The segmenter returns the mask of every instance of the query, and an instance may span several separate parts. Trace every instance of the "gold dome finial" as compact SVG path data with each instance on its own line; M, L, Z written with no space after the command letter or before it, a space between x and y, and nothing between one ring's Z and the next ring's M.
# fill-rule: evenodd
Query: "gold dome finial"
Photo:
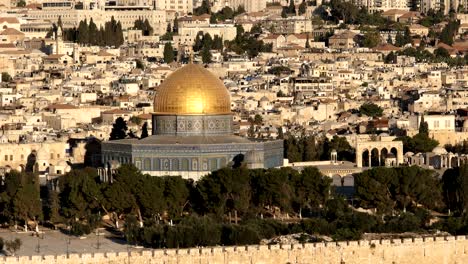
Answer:
M193 59L194 55L193 54L193 50L191 50L189 56L189 63L192 64L193 64Z

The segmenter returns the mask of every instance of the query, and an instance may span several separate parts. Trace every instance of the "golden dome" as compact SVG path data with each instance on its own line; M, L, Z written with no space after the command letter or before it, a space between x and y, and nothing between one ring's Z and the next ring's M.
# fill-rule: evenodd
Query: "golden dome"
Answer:
M159 86L157 94L154 100L154 111L158 114L196 115L203 114L226 114L231 113L230 108L230 96L228 91L224 85L216 76L200 65L194 64L188 64L169 75L163 83Z

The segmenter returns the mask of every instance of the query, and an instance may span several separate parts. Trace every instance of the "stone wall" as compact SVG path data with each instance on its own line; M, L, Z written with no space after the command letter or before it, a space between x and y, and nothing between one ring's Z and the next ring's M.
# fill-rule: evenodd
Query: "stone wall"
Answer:
M290 263L325 264L329 263L346 264L374 263L385 264L428 263L435 264L468 263L468 240L464 235L455 237L445 237L365 241L315 243L287 245L224 247L159 250L144 250L140 252L127 252L99 254L75 254L54 256L8 257L0 258L0 263L13 264L87 264L95 263L112 264L122 263L143 264L159 263L170 264L196 264L222 264L226 263L235 264L247 263L264 264L283 264Z

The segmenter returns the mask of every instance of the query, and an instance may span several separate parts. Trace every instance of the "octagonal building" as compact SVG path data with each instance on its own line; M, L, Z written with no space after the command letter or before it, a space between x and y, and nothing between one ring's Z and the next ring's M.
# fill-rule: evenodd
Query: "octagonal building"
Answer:
M189 64L173 72L159 87L157 95L154 100L154 112L152 116L152 136L142 139L127 139L103 142L102 147L102 160L107 168L116 163L121 164L132 163L143 172L155 176L175 175L197 180L202 176L212 171L225 167L237 166L244 164L249 168L268 168L281 166L283 162L283 140L253 140L233 135L230 95L223 83L214 75L202 66L197 64Z

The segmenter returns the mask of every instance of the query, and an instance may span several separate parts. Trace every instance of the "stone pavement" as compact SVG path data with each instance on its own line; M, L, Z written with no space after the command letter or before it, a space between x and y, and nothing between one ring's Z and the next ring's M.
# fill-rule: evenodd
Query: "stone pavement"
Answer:
M73 236L69 236L58 230L54 230L44 229L44 231L39 237L33 236L33 232L13 232L7 229L0 229L0 237L6 240L11 240L19 237L22 241L22 245L17 254L22 256L43 255L57 255L69 253L79 253L114 252L137 251L141 251L141 248L128 247L124 239L118 237L104 230L99 231L99 236L94 233L85 236L87 238L80 238Z

